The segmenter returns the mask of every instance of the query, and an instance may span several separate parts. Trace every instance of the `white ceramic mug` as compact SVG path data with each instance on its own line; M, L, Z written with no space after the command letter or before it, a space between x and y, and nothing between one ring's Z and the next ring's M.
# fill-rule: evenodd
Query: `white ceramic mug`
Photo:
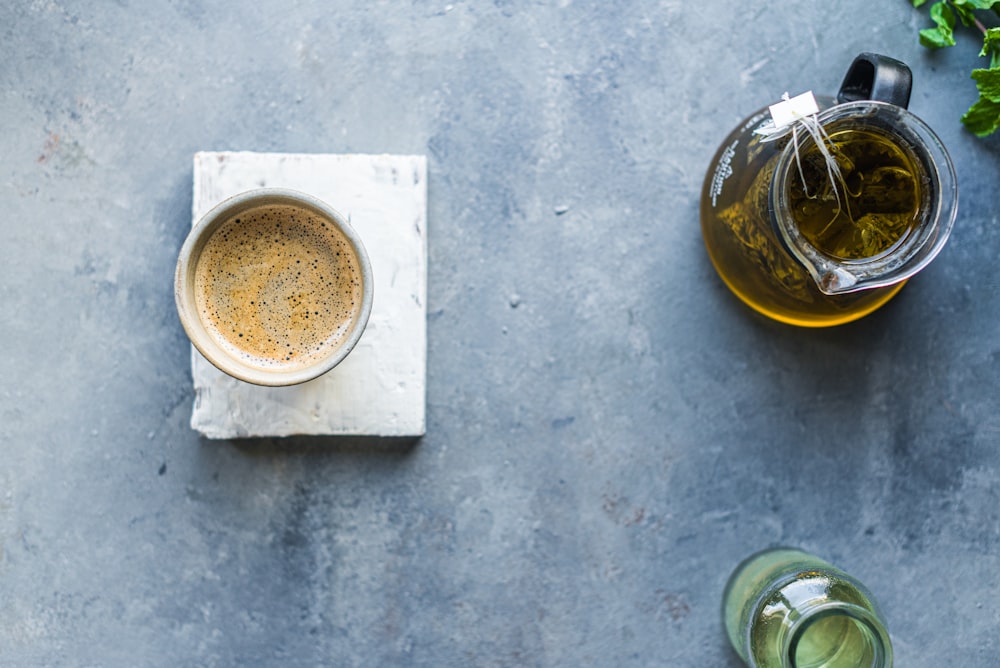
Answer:
M279 386L307 382L331 370L348 355L361 337L370 315L373 297L372 266L360 238L345 217L319 199L294 190L267 188L243 192L220 203L195 224L181 248L175 274L175 297L180 321L193 344L215 367L240 380L258 385Z

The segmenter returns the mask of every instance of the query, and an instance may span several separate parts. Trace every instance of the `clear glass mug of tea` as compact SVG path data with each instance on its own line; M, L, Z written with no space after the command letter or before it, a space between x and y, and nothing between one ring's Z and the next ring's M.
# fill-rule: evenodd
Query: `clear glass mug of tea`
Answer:
M925 267L945 245L957 213L957 184L953 165L941 141L923 121L907 110L913 80L908 66L885 56L863 52L852 63L836 97L814 96L818 113L777 130L768 106L749 116L722 143L707 174L701 197L701 229L710 259L725 283L741 300L760 313L785 323L810 327L837 325L863 317L888 302L912 276Z

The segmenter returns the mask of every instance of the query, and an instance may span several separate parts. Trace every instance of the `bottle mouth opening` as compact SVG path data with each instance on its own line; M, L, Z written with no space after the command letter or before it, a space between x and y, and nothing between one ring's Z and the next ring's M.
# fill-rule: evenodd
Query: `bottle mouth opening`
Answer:
M873 101L857 101L835 106L819 114L817 120L831 142L823 145L843 169L835 174L825 169L830 159L824 160L815 140L804 132L790 138L776 166L771 187L770 206L776 231L790 252L805 266L822 292L833 295L900 283L924 268L943 249L957 214L957 183L952 163L940 140L919 118L901 107Z
M789 635L785 657L785 668L889 668L893 665L891 645L887 634L865 609L851 605L838 604L819 609L800 619Z

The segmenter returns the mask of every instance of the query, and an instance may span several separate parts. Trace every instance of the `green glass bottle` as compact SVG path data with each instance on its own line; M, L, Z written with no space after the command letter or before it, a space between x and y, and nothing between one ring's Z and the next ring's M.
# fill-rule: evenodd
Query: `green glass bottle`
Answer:
M893 662L891 642L874 599L866 587L849 575L811 554L792 548L773 548L752 555L737 567L727 583L723 599L723 614L726 631L735 650L751 668L891 668Z

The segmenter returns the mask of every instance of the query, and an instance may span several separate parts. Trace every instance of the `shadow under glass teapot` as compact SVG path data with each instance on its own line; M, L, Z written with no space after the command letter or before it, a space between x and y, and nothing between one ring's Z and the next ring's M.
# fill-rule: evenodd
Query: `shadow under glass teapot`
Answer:
M937 255L947 240L957 213L957 185L953 164L939 139L923 121L907 110L913 78L907 65L884 56L864 52L851 64L836 98L816 95L812 113L779 127L773 107L766 107L748 117L722 143L707 174L701 197L701 227L709 257L724 282L743 302L764 315L789 324L811 327L838 325L865 316L886 303Z

